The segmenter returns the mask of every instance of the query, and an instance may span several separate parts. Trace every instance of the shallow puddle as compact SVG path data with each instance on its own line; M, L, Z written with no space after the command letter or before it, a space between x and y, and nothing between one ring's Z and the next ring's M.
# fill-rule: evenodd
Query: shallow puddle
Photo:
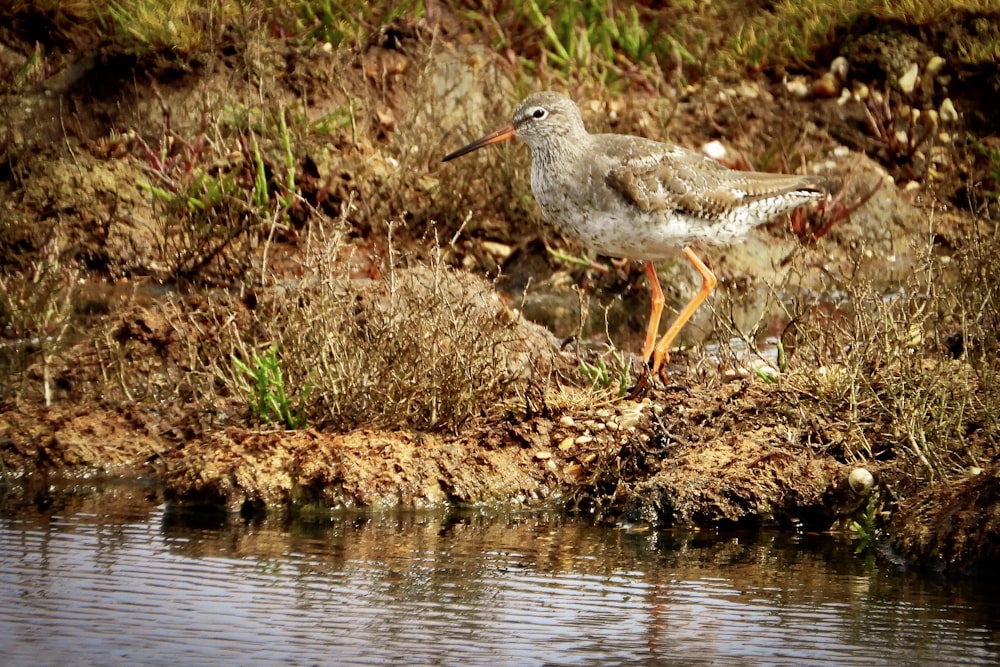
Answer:
M941 578L904 571L854 555L852 542L844 537L777 533L636 533L568 519L555 512L494 512L342 514L309 522L253 521L211 513L181 517L159 501L156 490L127 486L67 497L41 494L0 504L0 649L4 664L433 664L437 665L654 664L996 664L1000 659L1000 587L991 582Z

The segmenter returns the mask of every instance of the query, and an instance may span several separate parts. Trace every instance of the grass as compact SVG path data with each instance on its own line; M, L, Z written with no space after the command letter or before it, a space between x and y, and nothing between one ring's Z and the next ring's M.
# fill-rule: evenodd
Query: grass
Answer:
M273 111L256 108L229 108L217 116L202 114L201 126L186 138L172 127L172 112L161 98L163 122L156 135L146 139L139 133L131 133L148 180L138 182L138 187L149 196L150 205L162 225L157 235L161 242L156 264L163 269L165 278L175 282L205 283L220 280L221 275L244 274L253 266L255 249L269 241L278 229L292 229L299 221L296 217L302 204L298 181L301 161L296 153L300 143L292 135L306 130L289 126L289 112L283 104ZM295 122L303 124L308 121L297 115Z
M315 228L305 263L310 280L298 290L292 303L279 290L269 292L258 307L254 337L280 338L289 377L301 383L305 377L314 378L313 391L308 406L311 421L326 428L345 429L368 426L455 430L472 419L503 414L507 403L526 390L535 356L516 317L499 304L489 284L472 276L459 274L434 258L427 267L408 270L387 266L382 278L368 282L348 281L337 255L344 251L336 231L326 234Z
M290 3L261 0L252 3L234 0L108 0L101 2L87 2L80 0L14 0L6 10L16 28L37 29L39 20L46 25L45 42L79 45L102 45L109 51L140 56L161 55L180 60L210 55L222 42L227 31L258 33L263 39L303 39L307 44L328 43L335 47L359 48L378 27L406 18L413 21L423 15L423 3L413 0L396 3L369 4L357 3L353 6L329 0L300 0Z
M1000 53L1000 35L987 17L996 17L997 5L990 0L964 0L957 2L934 0L927 2L916 0L888 3L877 0L783 0L772 5L769 11L755 12L742 22L724 51L723 58L739 64L768 67L801 66L810 64L817 55L867 19L901 27L926 27L941 23L949 16L982 15L984 24L973 31L974 37L956 45L953 55L965 64L983 64L995 62Z
M598 358L593 364L581 359L579 366L580 371L592 390L607 394L611 394L614 399L623 399L628 392L630 384L629 373L629 366L620 351L614 351L612 366L608 365L603 358Z
M274 342L263 355L255 350L251 351L247 363L233 354L232 361L238 372L248 380L245 389L249 394L249 403L252 412L257 419L267 423L279 423L290 429L304 428L307 420L305 410L312 384L308 380L299 394L294 406L292 398L287 394L281 363L278 357L278 345Z
M57 242L52 241L47 244L27 275L0 275L0 334L9 341L0 350L0 357L4 361L1 378L20 378L21 382L12 382L10 389L19 386L17 393L22 395L29 386L27 370L35 359L39 361L42 398L46 407L53 405L53 363L58 354L63 351L74 313L73 292L78 273L74 267L65 264ZM4 392L0 392L0 399L5 398Z
M865 19L923 28L952 15L966 15L976 22L967 39L955 41L953 56L967 65L994 63L1000 53L1000 34L990 19L998 10L992 0L977 0L885 3L874 0L810 0L806 2L781 1L764 9L729 0L706 3L687 1L656 9L610 0L591 0L570 4L541 0L518 0L492 9L469 9L464 3L446 2L438 11L460 14L481 34L495 36L497 48L513 47L526 55L521 65L531 69L539 59L520 39L540 45L539 53L547 63L577 81L586 75L606 81L634 77L636 66L677 62L697 71L710 67L808 67L817 53L824 51ZM350 4L321 0L239 2L235 0L117 0L93 3L76 0L14 0L7 9L16 30L45 24L45 44L102 45L112 51L142 56L156 54L180 61L210 53L224 40L227 32L259 34L263 38L301 40L305 45L328 44L333 48L362 49L383 26L412 25L426 18L424 3L414 0L396 3Z
M544 0L526 0L522 3L514 3L514 11L520 13L523 20L540 31L544 38L546 57L557 67L569 72L588 71L602 78L610 77L613 71L606 68L618 58L624 58L634 63L646 63L654 53L654 38L656 34L656 19L649 16L640 17L637 8L633 5L597 0L569 4Z
M995 361L997 319L1000 315L997 278L982 269L984 258L1000 249L997 236L969 237L963 250L949 263L929 254L922 257L910 277L891 295L878 291L871 282L850 280L841 286L848 296L840 311L806 312L796 317L802 342L790 362L794 365L786 386L792 388L788 403L824 424L816 434L822 444L847 463L899 458L916 474L929 481L952 478L970 466L980 466L979 457L998 451L997 425L1000 414L1000 370Z
M876 520L879 503L879 493L872 493L869 498L864 509L860 514L859 518L852 523L852 528L858 537L855 549L855 554L869 553L874 550L877 545L880 533Z

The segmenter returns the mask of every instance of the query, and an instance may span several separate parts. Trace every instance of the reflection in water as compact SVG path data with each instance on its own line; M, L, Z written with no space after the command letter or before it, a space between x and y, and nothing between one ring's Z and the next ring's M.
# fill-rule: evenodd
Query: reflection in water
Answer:
M996 664L1000 657L996 589L990 584L943 580L889 570L854 557L847 539L780 534L630 533L567 519L557 513L351 514L313 523L251 522L216 516L199 526L156 505L155 492L120 488L15 510L0 504L0 654L5 664L43 663L438 664L450 665L679 663L688 664L889 664L929 662Z

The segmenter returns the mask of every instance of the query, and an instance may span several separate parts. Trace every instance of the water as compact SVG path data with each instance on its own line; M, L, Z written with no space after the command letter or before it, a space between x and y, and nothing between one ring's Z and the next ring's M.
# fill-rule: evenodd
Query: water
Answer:
M1000 660L1000 597L995 583L944 578L909 572L852 555L852 542L844 537L788 534L634 533L561 517L557 512L346 514L311 522L249 521L210 513L179 518L151 489L127 486L52 496L45 492L0 504L0 659L5 665L170 664L314 665L584 665L639 664L802 665L997 664Z

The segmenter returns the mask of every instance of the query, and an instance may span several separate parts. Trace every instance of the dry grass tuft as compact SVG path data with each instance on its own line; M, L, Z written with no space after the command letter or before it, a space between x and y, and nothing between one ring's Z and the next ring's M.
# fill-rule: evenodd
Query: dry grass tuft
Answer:
M870 282L847 282L845 304L833 310L813 307L797 321L799 344L788 380L796 395L785 394L820 444L848 462L899 459L909 461L915 474L930 480L948 478L994 458L1000 446L997 425L1000 414L1000 369L997 360L1000 279L988 269L988 258L1000 251L1000 239L996 235L969 238L964 248L949 260L928 253L919 260L909 279L890 295L879 292Z
M550 337L524 322L501 302L490 284L481 278L452 270L436 258L428 265L410 269L389 268L379 279L350 279L337 233L327 234L315 224L303 268L306 278L300 283L266 291L255 312L255 325L250 333L239 334L239 349L259 349L276 342L291 393L310 391L306 411L311 425L340 430L363 426L455 430L473 418L502 416L506 404L525 392L530 383L544 381L550 371Z

